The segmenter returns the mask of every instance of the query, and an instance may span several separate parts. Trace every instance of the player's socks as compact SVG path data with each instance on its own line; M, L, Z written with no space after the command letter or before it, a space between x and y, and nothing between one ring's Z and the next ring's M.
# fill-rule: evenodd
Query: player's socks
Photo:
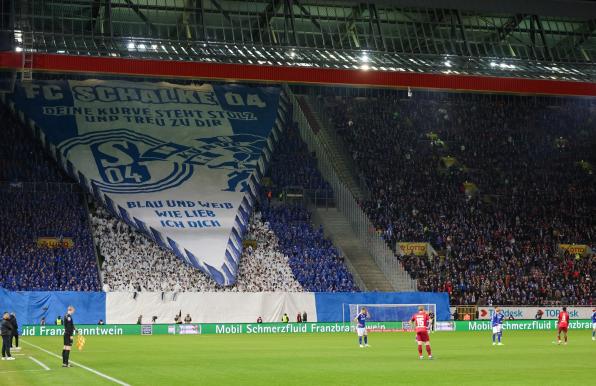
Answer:
M419 356L423 357L422 356L422 345L418 345L418 350Z
M364 344L367 345L368 345L368 341L367 336L364 336Z
M359 339L359 343L362 347L362 338L360 335Z
M67 363L66 354L66 350L63 350L62 353L63 364L66 364Z
M492 338L493 344L495 344L496 334L492 334Z
M498 338L498 343L502 343L501 342L502 333L500 332L497 334Z
M65 361L66 359L65 363L68 364L69 362L69 358L70 350L65 350Z
M431 349L430 345L427 345L426 347L426 351L430 359L431 356L432 358Z

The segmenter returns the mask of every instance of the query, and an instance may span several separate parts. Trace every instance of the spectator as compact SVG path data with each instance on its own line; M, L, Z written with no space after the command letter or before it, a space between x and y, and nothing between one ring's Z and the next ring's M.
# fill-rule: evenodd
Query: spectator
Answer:
M287 313L283 313L285 314L282 317L282 323L289 323L289 315L288 317Z

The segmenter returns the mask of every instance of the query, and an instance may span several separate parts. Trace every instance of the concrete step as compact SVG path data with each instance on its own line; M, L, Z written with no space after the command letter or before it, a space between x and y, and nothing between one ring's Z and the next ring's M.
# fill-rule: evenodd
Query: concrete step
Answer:
M330 238L337 247L344 253L352 268L362 281L368 291L394 291L394 289L369 253L360 243L347 220L341 213L334 208L327 209L321 208L317 208L314 213L313 220L317 225L323 225L326 236Z

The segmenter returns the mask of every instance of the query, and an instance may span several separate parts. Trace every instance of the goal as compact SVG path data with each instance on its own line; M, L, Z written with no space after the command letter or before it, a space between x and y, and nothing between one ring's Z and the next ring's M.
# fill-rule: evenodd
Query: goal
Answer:
M428 313L432 313L436 315L436 304L362 304L342 303L343 315L343 323L352 323L360 311L364 306L367 310L369 315L368 322L403 322L403 329L410 329L410 319L418 311L418 307L422 305Z

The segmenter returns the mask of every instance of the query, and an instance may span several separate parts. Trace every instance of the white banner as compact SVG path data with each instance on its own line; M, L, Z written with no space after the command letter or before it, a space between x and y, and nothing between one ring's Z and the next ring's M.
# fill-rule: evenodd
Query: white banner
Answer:
M315 294L303 292L295 293L274 293L270 292L250 293L217 292L197 293L188 292L175 294L167 293L141 292L134 297L132 293L116 292L106 293L106 322L113 324L128 324L135 323L141 314L143 323L149 323L153 316L157 316L157 323L174 323L175 316L182 312L182 320L189 313L193 323L245 323L256 322L259 316L266 322L281 322L282 314L287 313L291 321L295 321L297 313L307 312L308 322L317 322L317 316Z
M280 90L274 87L253 88L240 86L178 85L169 83L88 80L31 82L17 85L11 101L36 128L36 133L66 170L114 214L155 240L160 246L170 249L186 262L210 275L220 285L234 284L242 246L242 237L250 215L259 179L269 158L273 137L281 125L284 116L278 109Z

